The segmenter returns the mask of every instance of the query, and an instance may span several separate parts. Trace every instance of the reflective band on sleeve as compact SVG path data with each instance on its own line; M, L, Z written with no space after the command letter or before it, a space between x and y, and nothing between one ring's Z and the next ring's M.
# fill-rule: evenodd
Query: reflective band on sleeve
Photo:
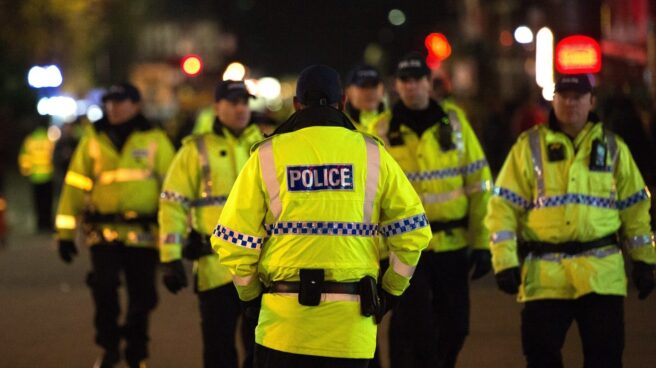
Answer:
M72 230L76 228L76 220L75 216L67 215L57 215L55 221L55 225L57 229L68 230Z
M280 184L277 178L275 168L275 161L273 156L272 141L268 140L261 145L259 149L259 154L262 177L268 193L270 202L269 207L275 220L279 218L281 212L280 189Z
M530 252L525 259L526 261L535 260L539 260L555 262L559 262L564 259L570 259L582 257L587 257L604 258L608 256L621 253L621 249L616 246L611 246L603 248L597 248L571 255L566 253L548 253L542 254L537 256Z
M453 200L463 196L475 193L488 191L492 189L492 182L490 180L472 184L459 188L452 191L440 193L423 193L421 196L423 204L430 204L441 203Z
M532 154L533 168L535 170L537 183L537 200L540 201L545 195L545 190L544 175L542 155L539 130L536 128L532 128L529 133L530 146Z
M160 195L160 199L168 201L175 202L179 203L185 206L189 206L190 202L190 199L178 193L170 191L163 191Z
M301 235L327 235L350 236L376 236L378 229L378 225L369 223L343 222L278 222L271 224L265 224L265 228L269 236L276 235L284 235L288 234Z
M123 168L120 169L102 172L99 176L98 183L104 185L108 185L114 183L138 181L149 179L154 177L152 170L146 169L137 169Z
M164 236L163 240L163 244L181 244L183 240L183 238L182 234L174 233L169 233Z
M599 197L582 194L569 193L567 194L558 196L542 197L541 200L537 200L529 206L534 209L563 206L571 204L585 205L599 208L614 209L618 205L613 198Z
M411 181L415 182L420 181L425 181L437 179L442 179L462 175L468 175L480 170L488 166L487 160L483 159L471 163L463 167L456 167L437 170L407 173L407 178Z
M380 231L383 236L389 237L401 234L415 230L423 227L428 226L428 221L425 214L421 213L423 214L418 215L398 221L382 226Z
M516 235L514 231L510 231L508 230L506 231L501 231L491 234L490 238L493 245L504 241L511 240L516 240Z
M412 277L415 271L416 267L408 265L402 262L394 252L389 252L389 259L390 265L396 274L406 277Z
M209 159L206 147L205 142L202 136L199 136L195 141L199 154L199 159L201 167L201 171L203 176L203 190L201 194L202 197L207 197L211 195L212 191L212 183L210 167L209 163Z
M85 191L90 191L93 187L93 180L88 177L72 171L68 171L65 178L65 184Z
M376 197L380 172L380 153L378 144L369 138L365 137L367 157L366 181L365 195L363 213L363 223L371 223L374 206L374 201Z
M631 237L624 240L624 244L627 248L632 249L638 248L646 246L652 246L654 243L654 237L653 233L648 235L644 235Z
M260 249L263 241L263 238L255 236L244 234L230 229L219 224L214 230L213 235L217 237L222 240L232 243L239 246L254 249Z
M477 183L470 184L465 187L465 191L468 195L473 193L491 191L493 188L493 182L490 180L487 180Z
M468 175L473 173L479 171L488 166L488 163L486 159L482 159L473 162L461 168L463 176L464 175Z
M628 208L642 201L650 199L650 194L647 188L644 188L624 199L617 202L617 209L623 210Z
M512 191L502 187L493 187L493 195L500 197L508 201L514 205L524 210L529 209L531 205L528 200L524 199L523 197L516 193Z
M254 278L255 275L251 275L242 277L243 276L232 275L233 283L237 286L247 286L251 283Z
M455 139L455 144L459 154L461 160L463 155L465 150L463 137L462 132L462 125L458 116L457 112L453 110L448 112L449 119L452 126Z
M195 207L218 206L222 206L226 204L227 198L226 196L208 196L210 197L201 198L194 200L191 201L190 204L191 207Z

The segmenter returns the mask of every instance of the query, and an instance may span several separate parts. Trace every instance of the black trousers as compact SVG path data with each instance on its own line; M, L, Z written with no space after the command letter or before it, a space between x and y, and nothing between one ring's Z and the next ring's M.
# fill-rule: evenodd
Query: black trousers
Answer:
M622 355L624 347L624 301L622 296L613 296L594 294L589 294L578 299L572 300L543 300L526 302L522 311L521 326L523 351L527 361L527 367L532 368L544 367L554 368L563 367L561 352L567 332L573 321L577 323L583 347L584 361L584 368L608 368L622 367Z
M360 359L338 358L315 356L296 354L279 351L265 347L255 343L255 356L254 367L259 368L281 368L285 367L302 368L367 368L369 363L369 359Z
M408 367L454 367L459 353L469 332L469 313L470 309L468 275L468 257L467 248L445 252L423 252L408 289L402 296L398 306L393 312L390 330L390 351L393 368Z
M94 320L96 331L96 343L107 351L118 352L121 337L126 340L125 357L129 363L138 362L148 356L147 343L149 339L148 334L148 316L157 304L157 297L155 283L155 273L158 262L158 253L156 249L146 248L127 247L121 243L97 244L90 249L91 256L92 271L89 275L87 281L91 289L95 307L95 315ZM124 275L128 297L128 308L123 326L119 327L118 320L120 309L118 290L121 272Z
M238 318L240 314L240 303L235 286L231 283L226 285L198 293L203 341L203 359L205 368L234 368L238 367L237 353L235 347L235 331ZM241 332L244 346L247 354L245 368L252 368L254 337L254 331L248 328L247 323L243 323Z
M53 185L52 180L44 183L33 184L33 194L34 208L37 218L37 227L39 231L47 231L52 230L52 213L53 191Z

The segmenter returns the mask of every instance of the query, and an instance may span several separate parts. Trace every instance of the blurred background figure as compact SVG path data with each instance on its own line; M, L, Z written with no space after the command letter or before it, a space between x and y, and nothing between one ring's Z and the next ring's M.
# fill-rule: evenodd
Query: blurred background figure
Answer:
M384 87L382 78L378 70L370 65L358 65L351 70L347 76L346 81L346 92L347 100L345 108L345 113L359 130L376 135L381 135L387 128L391 114L384 102Z
M48 137L48 120L45 118L40 118L37 128L24 139L19 155L19 165L20 171L23 176L28 177L32 185L33 193L33 205L37 220L37 230L40 232L46 232L52 230L53 176L54 169L53 160L54 142Z

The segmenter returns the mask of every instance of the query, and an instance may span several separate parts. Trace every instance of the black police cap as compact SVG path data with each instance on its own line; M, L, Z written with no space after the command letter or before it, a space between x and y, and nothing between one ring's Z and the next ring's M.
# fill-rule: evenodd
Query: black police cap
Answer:
M382 82L381 76L377 69L372 66L364 64L366 65L359 65L353 68L348 74L346 80L346 85L348 86L355 85L361 87L376 86Z
M306 106L319 105L331 105L341 101L343 93L339 73L334 69L328 66L320 64L316 64L305 68L300 74L297 82L296 91L296 97L299 102Z
M564 75L559 78L555 86L555 93L570 91L576 92L582 94L588 93L592 91L592 86L589 78L587 74L576 74L572 75Z
M102 98L102 103L110 100L117 101L130 100L133 102L139 102L141 99L141 95L138 89L133 85L128 82L121 83L110 86Z
M241 98L255 98L248 90L244 82L242 81L228 80L224 80L218 84L215 90L215 101L217 102L223 99L233 100Z
M414 78L419 78L430 75L431 71L427 65L425 60L423 56L416 52L412 52L401 59L397 65L396 74L396 78L405 78L409 77Z

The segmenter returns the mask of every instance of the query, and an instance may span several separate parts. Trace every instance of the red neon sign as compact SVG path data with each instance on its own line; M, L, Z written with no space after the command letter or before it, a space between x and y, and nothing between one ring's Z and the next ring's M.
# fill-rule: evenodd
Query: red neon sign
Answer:
M601 49L599 43L591 37L580 35L575 35L564 38L556 45L555 54L555 65L558 73L565 74L598 73L601 69Z

